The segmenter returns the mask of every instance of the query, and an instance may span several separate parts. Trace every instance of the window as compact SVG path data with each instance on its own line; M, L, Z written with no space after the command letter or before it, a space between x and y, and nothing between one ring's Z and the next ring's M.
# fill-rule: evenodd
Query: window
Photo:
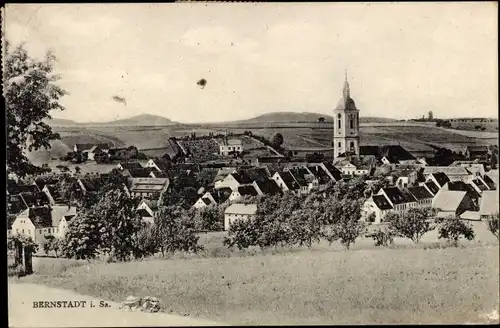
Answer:
M341 114L338 114L338 129L342 128L341 127Z
M350 120L350 128L353 129L354 127L353 117L351 114L350 118L349 122Z
M339 149L341 146L341 142L339 142L338 145Z
M22 229L22 233L24 234L24 229Z
M350 144L350 148L353 149L354 149L354 142L351 141Z

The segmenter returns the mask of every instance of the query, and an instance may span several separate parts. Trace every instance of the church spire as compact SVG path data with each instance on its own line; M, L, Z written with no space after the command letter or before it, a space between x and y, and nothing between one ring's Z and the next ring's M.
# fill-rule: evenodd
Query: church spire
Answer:
M348 100L346 99L350 98L350 89L349 84L347 80L347 70L345 70L345 79L343 91L343 95L345 100Z

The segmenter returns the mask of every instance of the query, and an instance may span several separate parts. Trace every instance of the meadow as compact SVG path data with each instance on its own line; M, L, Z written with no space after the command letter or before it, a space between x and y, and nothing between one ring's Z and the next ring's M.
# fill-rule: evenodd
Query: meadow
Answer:
M498 240L485 229L484 222L475 222L477 239L471 242L463 241L458 248L448 246L442 241L438 242L435 234L429 232L417 246L398 237L394 246L387 248L374 247L371 239L359 238L351 250L345 251L340 245L323 243L307 248L231 251L221 245L224 233L202 233L200 240L206 250L195 256L178 254L169 259L153 259L123 263L76 263L72 260L59 267L43 258L35 261L35 275L23 278L19 281L42 283L113 301L121 301L129 295L151 295L159 297L166 306L166 312L188 313L192 316L233 324L292 324L445 323L483 322L480 315L499 307Z

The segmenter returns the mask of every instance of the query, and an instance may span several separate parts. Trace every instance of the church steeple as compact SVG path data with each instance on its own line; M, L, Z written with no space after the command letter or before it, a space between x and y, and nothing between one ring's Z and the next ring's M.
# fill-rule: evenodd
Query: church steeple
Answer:
M347 80L347 69L345 72L345 80L343 90L343 94L344 100L348 100L346 99L350 98L350 89L349 84Z

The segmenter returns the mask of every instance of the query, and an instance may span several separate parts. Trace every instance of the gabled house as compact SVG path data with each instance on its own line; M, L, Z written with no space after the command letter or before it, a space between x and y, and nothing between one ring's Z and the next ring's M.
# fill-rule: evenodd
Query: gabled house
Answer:
M420 186L422 186L426 188L434 197L440 189L440 188L433 180L429 180L425 182L420 184Z
M417 186L415 187L409 187L408 190L413 196L416 200L416 207L421 207L419 208L427 207L431 207L432 205L433 194L424 186Z
M391 204L384 194L380 195L373 195L365 201L361 209L361 216L363 221L368 222L372 219L371 223L378 224L382 222L386 216L393 208L392 204Z
M229 188L221 188L219 189L214 189L210 191L205 192L202 197L200 197L197 201L193 206L193 207L198 208L200 208L211 205L217 205L223 203L227 200L228 200L231 195L233 191Z
M225 181L224 181L228 175L234 172L236 172L236 168L234 167L223 167L225 168L220 168L217 172L217 173L213 180L214 188L219 189L217 188L221 188L230 187L225 185Z
M76 215L76 207L58 206L49 207L45 206L43 207L33 207L26 210L17 216L12 226L12 235L25 235L23 236L31 237L36 244L44 243L47 235L60 236L59 226L62 219L67 217L68 220Z
M219 152L221 156L227 156L232 153L237 152L237 153L241 153L243 152L243 148L242 141L238 139L232 138L234 139L229 139L225 138L219 146Z
M273 176L272 178L281 189L284 192L290 191L296 194L300 193L301 187L290 172L288 171L283 171L279 172L276 172Z
M68 214L63 214L59 223L57 231L57 236L60 238L64 238L68 229L68 226L71 220L72 220L78 215L75 213L71 212Z
M232 191L231 196L230 194L229 199L231 202L236 201L246 196L258 196L259 194L253 185L244 185L238 187Z
M161 159L151 159L147 162L146 167L155 169L158 171L168 171L171 167L171 162L167 160Z
M477 179L473 179L471 183L471 184L478 193L480 194L484 193L482 192L490 189L489 188L487 184L482 178L478 177Z
M145 199L141 201L136 210L140 215L143 221L149 223L154 223L154 215L157 210L157 201L155 200L151 200Z
M467 159L472 160L477 159L481 160L485 160L487 159L489 154L489 150L487 146L481 145L477 145L473 146L467 146L465 151L465 155Z
M95 149L99 148L99 150L108 153L110 148L108 144L102 143L98 143L100 144L75 144L73 149L75 153L76 152L88 152Z
M478 176L482 177L484 176L486 172L484 166L484 164L467 161L457 161L453 163L449 166L456 166L466 168L472 175L476 177Z
M141 169L144 167L138 162L122 162L116 165L119 170L130 170Z
M476 211L479 209L479 205L481 194L471 185L473 184L468 184L462 181L449 181L443 188L444 190L457 191L466 191L467 194L469 198L470 198L474 205L472 209L470 210Z
M253 184L253 181L265 181L269 179L267 170L264 168L252 168L250 169L239 169L227 175L223 182L219 184L218 188L225 187L229 187L234 191L240 186Z
M446 174L442 172L437 172L435 173L431 173L427 178L427 180L431 180L432 181L440 188L444 187L445 184L446 186L446 183L450 182L450 180Z
M148 167L144 167L142 168L128 169L124 169L122 172L123 175L127 177L134 178L144 178L151 177L151 173L156 170L154 169L156 168Z
M406 149L399 145L385 145L380 147L379 146L378 155L380 159L383 164L412 164L417 163L416 158L410 153Z
M466 211L473 210L473 204L471 200L467 195L467 191L453 191L442 189L435 195L432 204L432 208L438 210L437 217L459 216Z
M18 194L18 196L20 196L24 203L26 207L30 208L31 207L35 207L46 206L50 205L50 202L47 196L44 192L38 191L40 192L23 192Z
M7 212L10 214L16 215L28 209L28 207L21 196L21 195L17 194L19 195L8 195L7 200Z
M281 189L280 188L273 179L269 179L265 181L254 181L252 185L255 189L257 191L258 195L278 195L282 193Z
M35 179L34 183L38 188L41 192L42 191L45 185L55 185L58 183L58 179L55 177L49 177L51 178L43 177L39 177Z
M161 193L167 190L169 186L169 179L159 178L131 178L131 185L129 190L131 197L142 197L152 199L157 199L160 197Z
M62 204L63 203L62 196L58 189L57 190L57 185L52 185L46 184L42 190L46 195L48 199L51 206L58 204Z
M475 176L464 167L458 166L425 166L423 172L424 177L427 179L431 174L436 173L443 173L452 181L463 181L469 184Z
M342 172L333 166L330 162L324 161L320 163L319 162L319 167L321 167L328 175L333 181L340 181L342 178Z
M413 205L414 202L416 206L416 199L410 199L407 193L403 193L399 188L393 187L387 188L381 188L377 194L378 195L384 195L391 205L393 207L394 211L401 212L408 209Z
M232 224L237 220L247 220L253 218L257 213L257 204L240 204L236 203L231 205L225 210L224 215L224 228L227 232Z

